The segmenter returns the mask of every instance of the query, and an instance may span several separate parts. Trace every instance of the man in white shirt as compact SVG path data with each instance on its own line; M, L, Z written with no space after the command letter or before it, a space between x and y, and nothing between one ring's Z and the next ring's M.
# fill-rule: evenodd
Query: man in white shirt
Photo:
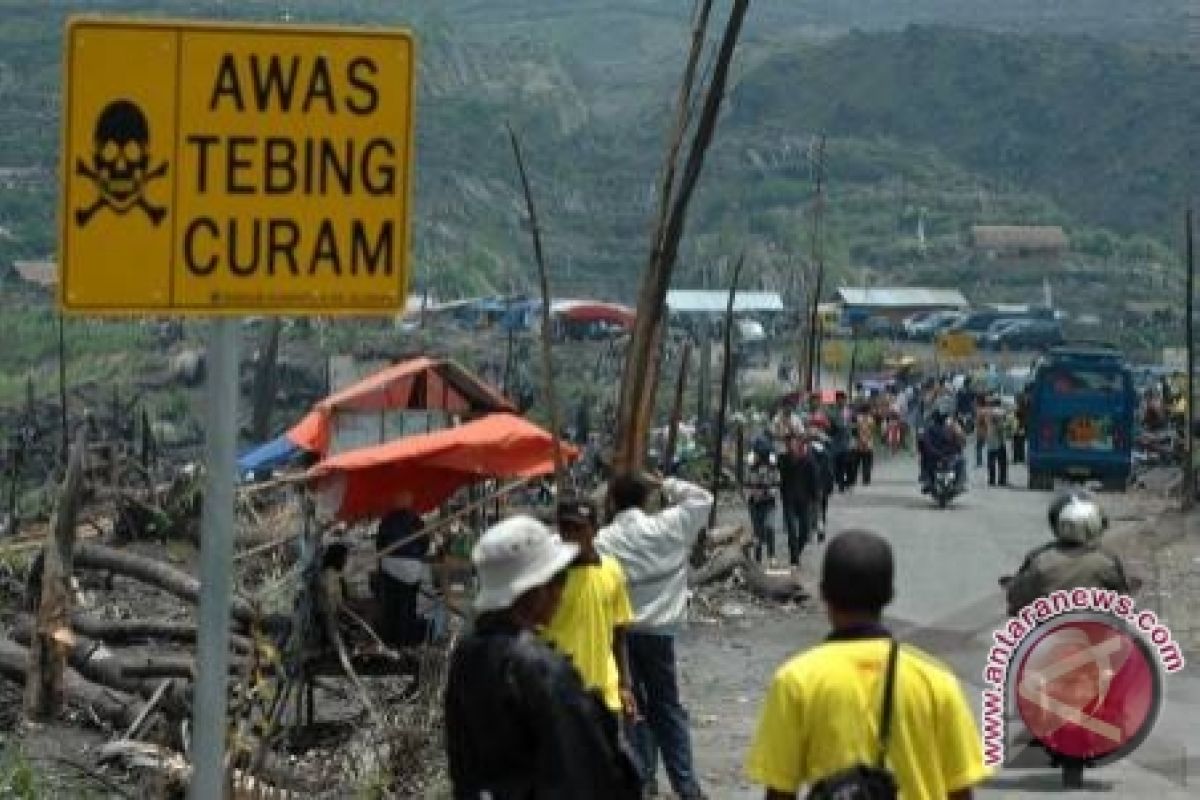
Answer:
M683 800L703 798L694 770L687 714L680 701L674 643L686 610L688 561L692 549L707 521L714 499L704 488L676 479L669 479L661 484L666 509L651 516L644 511L652 483L634 475L618 475L611 482L610 495L614 515L609 525L600 530L595 543L598 552L616 559L625 573L635 617L626 637L634 694L644 719L634 727L634 743L641 758L646 789L653 791L659 749L674 793Z

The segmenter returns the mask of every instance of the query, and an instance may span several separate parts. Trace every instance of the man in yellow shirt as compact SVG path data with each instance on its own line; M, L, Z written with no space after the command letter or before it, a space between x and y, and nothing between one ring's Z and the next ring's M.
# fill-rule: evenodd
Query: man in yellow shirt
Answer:
M601 557L594 546L598 516L594 505L588 500L566 500L558 506L558 521L563 540L579 545L579 554L569 569L560 604L543 635L571 659L587 687L599 692L610 709L632 720L636 715L636 706L631 689L625 640L625 627L634 619L624 573L619 563L611 557Z
M830 541L823 562L821 591L833 631L825 642L792 658L777 670L763 704L757 731L745 766L750 779L766 788L766 800L794 798L802 787L854 766L875 764L879 753L882 696L891 636L881 623L882 611L893 597L893 555L889 544L876 534L849 530ZM990 774L983 764L980 736L955 676L945 667L913 646L903 645L896 664L892 714L885 764L896 780L902 800L969 800L973 788Z

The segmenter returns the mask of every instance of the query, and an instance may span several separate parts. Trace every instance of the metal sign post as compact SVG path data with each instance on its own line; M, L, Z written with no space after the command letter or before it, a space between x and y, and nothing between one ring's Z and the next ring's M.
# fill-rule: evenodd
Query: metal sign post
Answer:
M194 772L188 796L196 800L225 797L224 762L229 654L228 636L231 620L232 570L238 395L238 320L224 318L211 321L206 363L205 476L201 524L200 596L197 647L197 677L193 705L194 743L192 753Z

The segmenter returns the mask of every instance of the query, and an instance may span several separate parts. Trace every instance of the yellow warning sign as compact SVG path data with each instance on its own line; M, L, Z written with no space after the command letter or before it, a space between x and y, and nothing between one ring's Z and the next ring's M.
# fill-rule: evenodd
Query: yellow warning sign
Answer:
M939 358L945 359L964 358L972 356L976 351L976 342L970 334L965 332L955 331L944 333L937 337L936 344Z
M65 41L65 89L60 228L60 306L76 313L281 314L385 313L401 307L407 294L410 197L412 175L415 44L406 30L289 27L77 18L69 21Z
M839 369L846 365L846 347L842 342L836 341L827 341L822 344L822 363L826 366L832 369Z

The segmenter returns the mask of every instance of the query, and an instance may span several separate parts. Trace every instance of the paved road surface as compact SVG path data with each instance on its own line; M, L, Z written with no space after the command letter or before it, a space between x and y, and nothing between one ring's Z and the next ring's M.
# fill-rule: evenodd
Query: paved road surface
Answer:
M980 675L992 631L1002 620L1003 605L996 579L1013 571L1024 553L1048 537L1045 514L1048 495L1026 492L1024 470L1012 469L1012 488L987 487L985 471L971 469L972 491L942 512L916 490L914 462L904 459L878 464L874 484L835 498L830 521L832 530L863 526L881 532L893 542L897 558L897 598L889 610L895 630L953 666L976 709L982 684ZM819 606L787 613L767 612L714 625L694 625L682 644L686 697L693 711L698 759L714 798L761 797L761 792L745 783L740 770L763 690L773 669L791 653L820 639L826 628ZM1133 756L1117 764L1088 772L1085 790L1070 794L1076 798L1155 798L1159 800L1200 796L1200 684L1191 666L1183 674L1167 677L1167 703L1152 736ZM976 795L983 798L1026 798L1061 792L1058 771L1035 769L1007 769ZM815 577L820 547L806 552L805 572ZM1112 516L1120 520L1122 499L1106 497ZM1109 535L1122 535L1120 521Z

